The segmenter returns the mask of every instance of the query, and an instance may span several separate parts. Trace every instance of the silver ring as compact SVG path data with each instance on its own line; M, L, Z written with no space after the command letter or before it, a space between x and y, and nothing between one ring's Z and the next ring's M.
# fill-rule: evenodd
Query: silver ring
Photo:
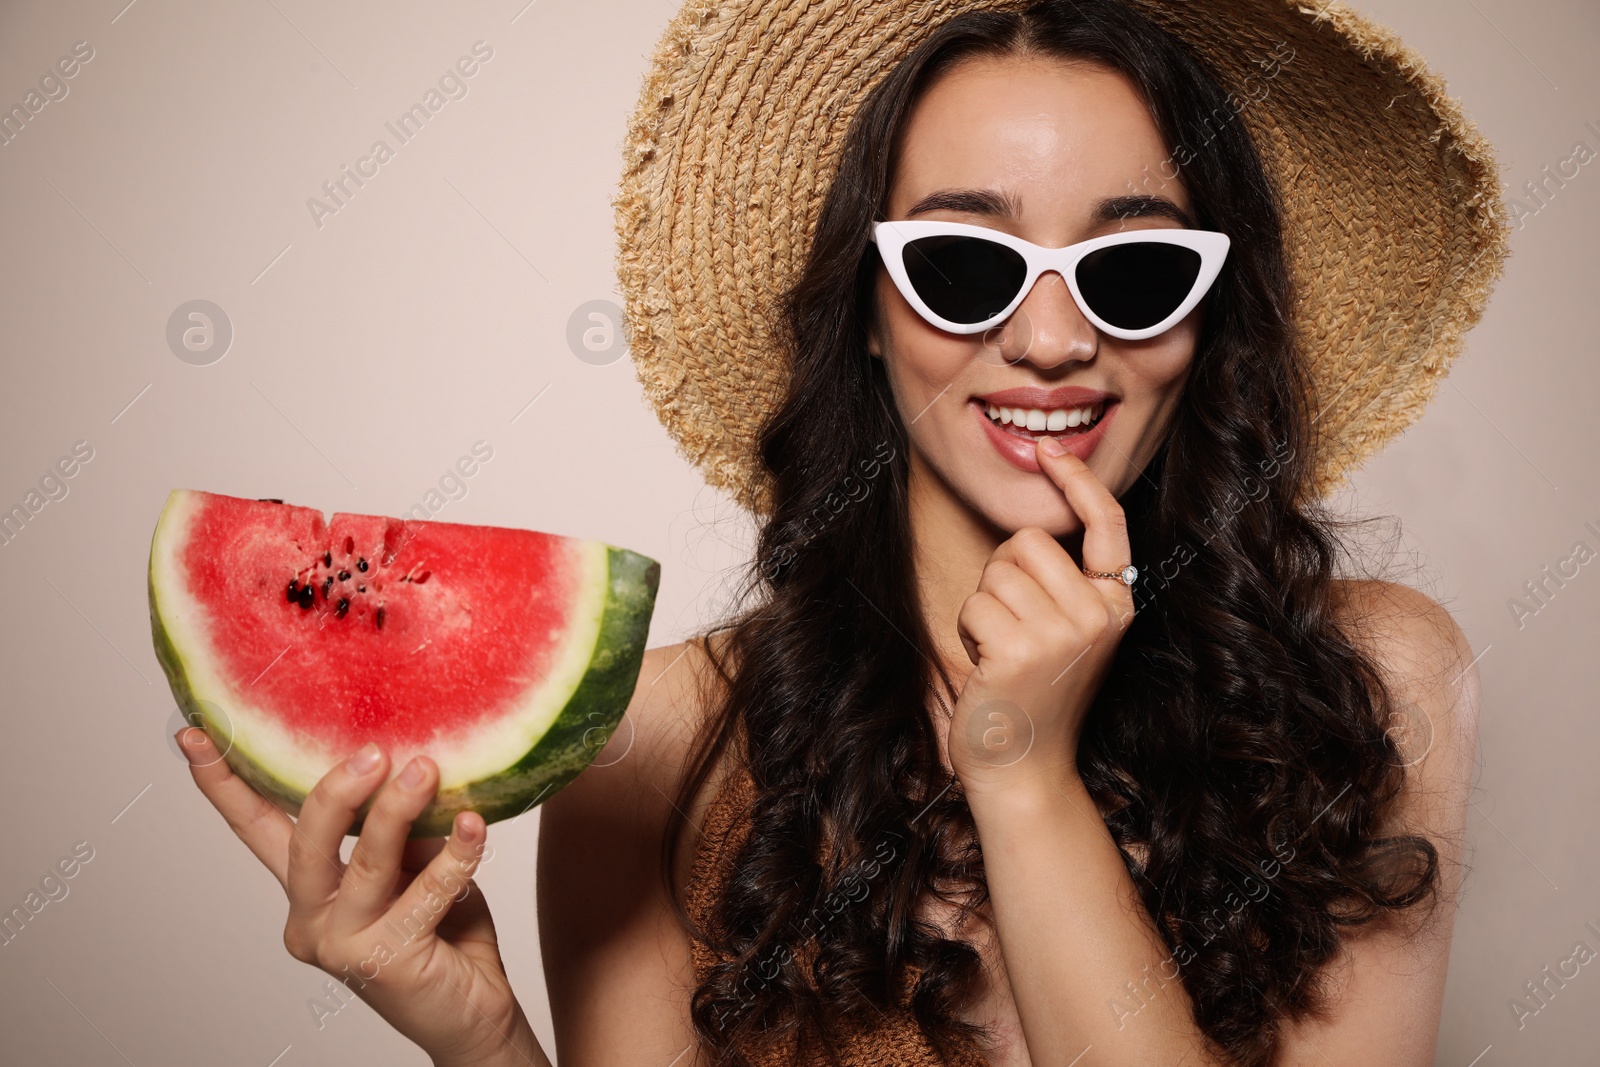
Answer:
M1117 580L1126 586L1131 587L1137 579L1138 573L1137 569L1130 563L1117 572L1099 572L1085 569L1083 572L1087 577Z

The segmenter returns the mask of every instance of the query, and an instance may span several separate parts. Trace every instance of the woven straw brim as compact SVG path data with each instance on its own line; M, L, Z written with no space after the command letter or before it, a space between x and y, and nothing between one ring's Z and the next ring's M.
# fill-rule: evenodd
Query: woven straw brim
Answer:
M625 335L645 394L684 455L713 484L759 515L771 511L770 489L754 449L760 424L783 396L789 365L778 339L777 300L800 268L849 123L866 91L939 22L964 10L1021 8L1025 2L950 2L946 0L689 0L662 36L627 130L622 180L614 202ZM1419 416L1482 313L1508 253L1510 221L1493 152L1436 75L1395 34L1345 7L1280 0L1128 0L1194 49L1243 104L1240 113L1282 198L1289 267L1297 298L1292 321L1312 378L1318 462L1311 490L1321 497ZM1262 97L1262 58L1288 55Z

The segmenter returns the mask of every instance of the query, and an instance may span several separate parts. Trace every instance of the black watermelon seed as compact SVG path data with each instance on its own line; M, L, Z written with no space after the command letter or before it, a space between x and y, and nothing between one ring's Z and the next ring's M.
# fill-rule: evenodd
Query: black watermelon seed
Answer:
M324 565L331 567L332 563L331 556L331 552L325 551L323 558Z
M286 598L289 603L295 603L298 598L298 583L297 579L291 579L287 587L287 596Z
M323 593L324 599L328 599L334 579L330 576L325 579L323 586Z
M362 572L366 572L368 569L368 563L363 557L357 561L357 569Z
M366 586L363 584L359 584L357 588L357 592L362 593L366 593Z
M353 537L351 536L347 536L344 543L344 553L348 555L353 553L354 546Z
M342 618L347 613L349 606L349 599L342 597L337 601L336 616Z
M413 579L415 584L424 584L431 574L431 571L425 570L422 573Z
M348 580L351 576L348 570L341 569L338 573L338 580L343 581Z
M299 605L302 609L308 609L312 607L314 596L314 590L309 584L301 588L297 598Z
M374 617L376 626L380 631L383 627L385 617L385 608L380 606L376 609Z
M268 502L281 505L284 500L277 498L258 498L258 502Z

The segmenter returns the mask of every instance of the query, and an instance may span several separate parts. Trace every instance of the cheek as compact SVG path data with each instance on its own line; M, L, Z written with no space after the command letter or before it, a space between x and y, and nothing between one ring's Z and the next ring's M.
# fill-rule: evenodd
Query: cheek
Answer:
M1167 352L1161 353L1141 367L1140 387L1162 404L1173 401L1183 390L1192 362L1192 351L1186 347Z
M1190 362L1186 355L1179 354L1177 358L1167 358L1151 368L1141 382L1144 400L1139 407L1144 415L1138 428L1138 440L1126 443L1125 447L1136 465L1142 467L1150 461L1173 424L1187 379ZM1127 426L1125 430L1133 430L1134 426Z
M1135 361L1142 384L1155 393L1176 392L1181 390L1193 360L1198 340L1199 318L1192 314L1188 319L1157 339L1158 343L1145 353L1139 353L1146 358Z
M1120 427L1121 434L1136 433L1139 439L1136 444L1124 445L1142 463L1152 453L1169 426L1186 384L1193 360L1194 342L1192 337L1174 336L1162 339L1163 343L1143 351L1130 353L1124 364L1129 370L1127 400L1132 400L1137 393L1137 407L1130 405L1130 414L1137 410L1143 417ZM1113 426L1111 433L1118 434L1120 428Z
M1160 406L1183 390L1196 353L1201 325L1200 317L1197 311L1165 333L1142 342L1124 342L1117 352L1117 363L1126 376L1124 382L1127 394L1141 393L1152 406Z
M970 371L974 358L975 340L945 334L924 321L903 299L885 274L881 274L878 293L881 349L892 389L903 417L908 424L944 390L957 391L959 378Z

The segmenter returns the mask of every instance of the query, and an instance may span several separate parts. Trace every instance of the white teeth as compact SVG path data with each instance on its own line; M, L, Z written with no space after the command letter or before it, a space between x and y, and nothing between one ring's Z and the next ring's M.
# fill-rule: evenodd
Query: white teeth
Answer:
M1103 411L1104 401L1080 408L1044 410L1038 409L1005 407L986 402L986 413L991 420L1001 425L1010 425L1036 432L1056 432L1081 426L1087 427L1097 421Z

